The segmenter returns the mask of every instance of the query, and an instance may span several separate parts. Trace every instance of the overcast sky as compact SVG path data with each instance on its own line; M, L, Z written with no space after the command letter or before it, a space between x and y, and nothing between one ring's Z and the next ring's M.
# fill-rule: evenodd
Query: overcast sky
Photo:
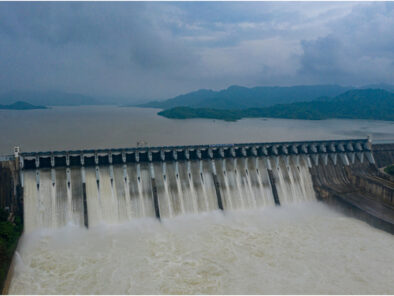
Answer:
M162 99L201 88L222 89L234 84L246 86L312 84L322 84L361 85L373 83L394 83L394 3L386 2L367 3L347 2L323 2L319 3L303 2L196 2L80 3L16 2L8 3L0 2L0 93L14 89L37 90L58 90L95 95L128 97L132 99Z

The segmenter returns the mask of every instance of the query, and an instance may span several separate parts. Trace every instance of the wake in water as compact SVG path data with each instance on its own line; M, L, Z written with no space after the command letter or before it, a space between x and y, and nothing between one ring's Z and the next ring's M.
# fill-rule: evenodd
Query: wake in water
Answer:
M93 227L102 224L119 224L138 218L155 217L151 177L155 178L160 216L164 218L215 211L219 208L213 173L217 178L224 211L269 207L275 204L272 192L272 186L267 171L272 169L281 205L315 199L311 178L306 161L298 157L278 157L274 158L254 157L213 160L161 162L121 165L112 165L81 168L65 168L30 170L24 171L24 194L25 232L46 228L55 229L70 224L83 227L84 223L83 204L83 183L86 183L86 193L89 227Z

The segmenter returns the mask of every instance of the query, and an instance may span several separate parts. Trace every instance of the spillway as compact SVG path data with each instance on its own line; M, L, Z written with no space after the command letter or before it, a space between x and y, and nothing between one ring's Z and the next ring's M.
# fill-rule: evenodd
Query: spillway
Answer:
M217 160L198 160L163 162L158 162L151 165L146 163L126 165L96 166L83 168L79 167L29 170L24 172L24 203L25 231L28 232L39 229L56 229L69 224L84 227L83 186L86 186L86 194L89 228L102 224L119 224L139 218L155 216L154 205L152 194L152 174L155 179L160 214L161 218L171 218L176 216L214 211L219 209L213 174L215 172L223 205L223 210L227 211L268 207L275 205L267 166L272 167L276 181L280 203L284 204L315 199L311 178L306 163L302 160L286 162L284 158L275 159L258 157L232 158Z
M20 158L21 176L24 195L25 232L43 229L55 229L70 225L92 227L102 224L119 224L140 218L153 217L164 219L219 210L227 211L253 209L297 203L316 199L310 172L310 168L319 164L339 166L347 166L362 161L374 162L369 141L363 139L355 140L303 142L265 143L137 148L122 149L31 153L22 153Z

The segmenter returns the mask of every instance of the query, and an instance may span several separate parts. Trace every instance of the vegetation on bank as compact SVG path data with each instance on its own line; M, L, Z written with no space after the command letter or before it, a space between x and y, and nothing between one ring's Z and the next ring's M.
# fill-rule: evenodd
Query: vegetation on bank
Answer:
M388 174L392 176L394 176L394 164L392 165L390 165L385 168L384 167L384 171Z
M182 95L163 101L159 101L149 102L138 106L147 107L165 109L177 107L207 108L232 110L252 108L261 108L271 106L277 104L284 104L305 101L310 101L323 96L336 96L352 88L345 87L334 85L322 85L279 87L257 87L249 88L234 85L222 90L217 91L202 89Z
M205 108L178 107L158 112L157 114L168 118L179 119L197 118L218 119L228 121L234 121L238 120L242 118L244 114L244 110L224 110Z
M328 98L324 97L310 102L302 102L287 104L280 104L264 108L253 108L234 110L228 110L209 108L176 107L159 112L158 114L165 117L177 119L196 118L202 118L217 119L229 121L235 121L244 118L253 118L266 117L275 118L298 119L318 120L334 118L351 119L366 119L394 121L394 94L381 89L367 89L363 90L351 90L333 98Z
M45 106L33 105L29 103L21 101L20 101L15 102L15 103L7 105L0 105L0 109L15 110L25 110L42 109L48 109Z
M0 209L0 287L2 292L4 285L12 258L15 250L17 246L18 241L23 229L22 221L21 221L20 217L15 217L13 222L8 221L9 213L3 209Z

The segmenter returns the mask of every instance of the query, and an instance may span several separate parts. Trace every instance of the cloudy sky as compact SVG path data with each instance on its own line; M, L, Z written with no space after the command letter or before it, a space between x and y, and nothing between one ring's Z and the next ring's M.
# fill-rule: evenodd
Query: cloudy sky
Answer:
M363 85L373 83L394 83L394 2L319 2L198 2L96 3L8 3L0 2L0 93L15 89L34 90L59 90L101 96L122 97L136 100L165 98L201 88L222 89L234 84L248 86L273 85L317 84Z

